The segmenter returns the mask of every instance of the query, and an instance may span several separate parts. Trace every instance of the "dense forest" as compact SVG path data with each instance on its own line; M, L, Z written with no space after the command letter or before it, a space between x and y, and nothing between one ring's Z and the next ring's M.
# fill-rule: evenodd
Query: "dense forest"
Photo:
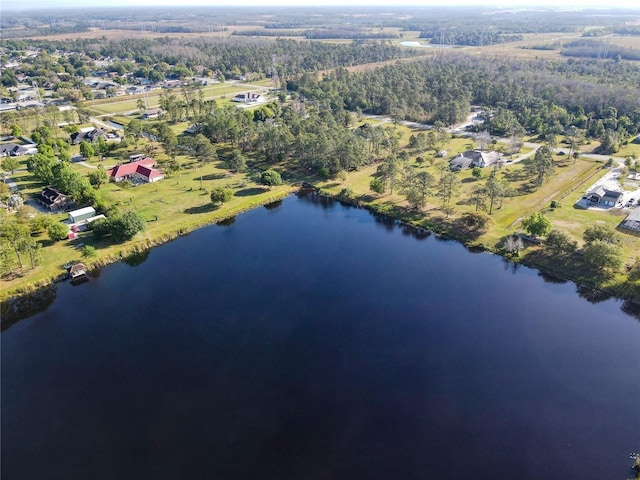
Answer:
M227 77L231 77L249 72L265 75L271 74L275 65L280 76L300 74L306 72L397 59L421 53L400 48L384 41L373 41L365 44L357 42L336 45L283 39L270 40L237 38L224 41L213 38L181 39L164 37L156 39L125 39L117 41L109 41L105 38L97 39L80 39L73 41L19 40L5 40L0 43L1 47L9 51L17 52L31 48L36 48L52 52L82 52L61 63L67 73L75 74L75 69L93 63L93 59L101 57L116 58L120 60L110 66L108 70L122 73L142 68L159 70L164 65L184 66L183 76L193 75L194 67L203 67ZM26 62L36 69L44 63L42 57ZM60 69L45 65L43 69L55 72ZM31 72L23 72L33 77L46 76ZM85 77L90 73L85 70ZM70 70L69 63L74 69Z
M562 55L574 57L584 57L601 59L602 58L613 58L636 61L640 59L640 49L630 48L610 44L608 40L603 38L599 40L587 39L582 39L564 43L562 50ZM640 47L640 38L638 43Z
M451 55L445 58L386 66L370 72L350 73L344 70L318 78L313 75L305 75L289 83L289 87L306 97L321 102L329 102L336 108L395 116L402 119L428 123L440 121L447 125L459 122L468 114L471 104L483 105L494 109L486 124L493 134L506 136L521 135L526 131L542 135L561 134L570 126L579 129L584 136L604 140L604 151L616 152L621 143L638 134L640 127L639 83L640 69L635 65L611 61L528 62L490 58Z

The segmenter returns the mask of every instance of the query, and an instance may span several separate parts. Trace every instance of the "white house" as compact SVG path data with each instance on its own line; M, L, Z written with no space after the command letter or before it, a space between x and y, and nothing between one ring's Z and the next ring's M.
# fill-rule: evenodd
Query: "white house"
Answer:
M260 94L255 92L246 92L244 93L240 93L236 95L233 99L233 101L243 103L262 103L266 101L264 97Z
M451 170L458 170L469 167L479 167L483 168L503 161L502 154L492 151L487 152L478 150L470 150L462 153L451 161L450 166Z

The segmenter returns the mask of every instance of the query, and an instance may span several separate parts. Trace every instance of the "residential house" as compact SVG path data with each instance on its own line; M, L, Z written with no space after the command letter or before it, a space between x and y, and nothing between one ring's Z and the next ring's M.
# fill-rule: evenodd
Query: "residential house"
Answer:
M12 143L9 143L0 145L0 157L14 156L33 155L38 152L37 146L34 144L29 144L23 145Z
M218 79L211 77L196 77L194 78L193 79L194 83L201 84L199 85L206 86L215 84L220 83Z
M106 137L106 132L100 129L93 127L89 127L78 130L80 131L71 134L70 138L73 145L77 145L84 141L91 143L97 142L99 137Z
M621 198L623 194L621 191L610 190L601 185L596 187L587 193L586 197L588 204L605 208L613 207L617 204L621 202Z
M98 80L100 81L95 81L85 82L86 85L95 90L105 90L109 88L116 88L120 85L119 84L112 82L108 81L104 81Z
M21 101L17 102L17 109L21 109L34 108L44 107L44 104L38 100L24 100L26 101Z
M162 87L167 88L176 88L181 86L182 85L182 81L180 80L165 80L167 81L163 82Z
M123 164L118 165L107 171L109 178L116 183L125 180L130 180L136 182L151 183L156 182L164 178L163 172L154 168L156 163L154 159L150 158L143 158L143 159Z
M161 114L162 116L163 110L160 108L153 108L147 110L142 114L142 118L145 119L157 119Z
M147 90L144 86L131 86L126 89L125 92L130 95L138 94L143 93Z
M459 171L470 167L473 161L471 158L466 157L461 154L450 161L449 166L450 170L455 171Z
M17 103L14 102L12 98L5 97L1 97L3 98L0 98L0 112L16 110L17 108Z
M233 99L233 101L243 103L261 103L265 102L265 98L261 94L254 92L246 92L244 93L240 93L236 95Z
M57 211L62 210L68 206L71 200L65 195L55 189L49 187L45 187L41 192L41 193L36 196L36 200L51 211Z
M620 225L621 228L624 228L635 232L640 233L640 208L636 208L628 215Z
M463 168L476 167L484 168L503 161L502 154L494 151L469 150L462 153L451 161L450 166L451 170L459 170ZM456 166L460 165L460 168L453 168L454 164Z
M19 145L12 143L8 143L4 144L0 144L0 157L16 156L12 153L12 152L19 147Z

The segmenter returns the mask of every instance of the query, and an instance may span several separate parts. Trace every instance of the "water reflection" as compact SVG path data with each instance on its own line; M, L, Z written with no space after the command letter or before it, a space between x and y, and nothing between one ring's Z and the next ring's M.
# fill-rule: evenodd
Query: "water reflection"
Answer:
M542 278L545 282L545 283L558 284L563 284L567 283L567 280L563 279L547 273L543 272L538 272L538 276Z
M523 265L519 264L521 263L515 262L505 257L502 257L501 262L502 260L503 267L505 271L509 271L513 274L516 274L521 267Z
M88 276L86 275L82 275L82 276L75 278L70 281L71 285L75 287L83 284L88 282L89 280Z
M41 312L43 312L52 304L56 297L57 285L51 285L26 295L16 298L10 299L0 304L0 330L3 331L19 321Z
M278 200L278 201L271 202L264 205L264 208L268 210L274 210L278 208L283 204L282 200Z
M577 286L576 291L580 297L586 300L590 303L595 304L603 302L608 300L612 298L612 295L603 291L587 287Z
M235 223L236 219L236 217L234 216L220 221L215 224L215 225L223 227L227 227L232 225Z
M628 315L640 321L640 304L627 300L622 303L621 310Z
M386 215L374 212L372 214L376 223L378 223L385 227L389 231L393 231L396 225L396 220Z
M131 267L136 267L144 263L148 258L150 254L150 249L149 249L134 253L123 259L122 262Z

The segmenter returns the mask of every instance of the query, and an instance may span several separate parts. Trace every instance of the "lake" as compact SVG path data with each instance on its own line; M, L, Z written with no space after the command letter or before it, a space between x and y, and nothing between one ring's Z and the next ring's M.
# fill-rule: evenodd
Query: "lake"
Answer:
M28 306L38 312L7 327L1 334L2 384L2 479L140 478L169 479L517 479L623 479L632 477L630 453L640 451L640 323L612 299L591 303L580 296L574 284L548 281L531 269L516 266L493 254L468 252L461 244L399 226L391 220L311 194L251 211L221 225L208 226L122 263L103 268L82 285L62 284Z

